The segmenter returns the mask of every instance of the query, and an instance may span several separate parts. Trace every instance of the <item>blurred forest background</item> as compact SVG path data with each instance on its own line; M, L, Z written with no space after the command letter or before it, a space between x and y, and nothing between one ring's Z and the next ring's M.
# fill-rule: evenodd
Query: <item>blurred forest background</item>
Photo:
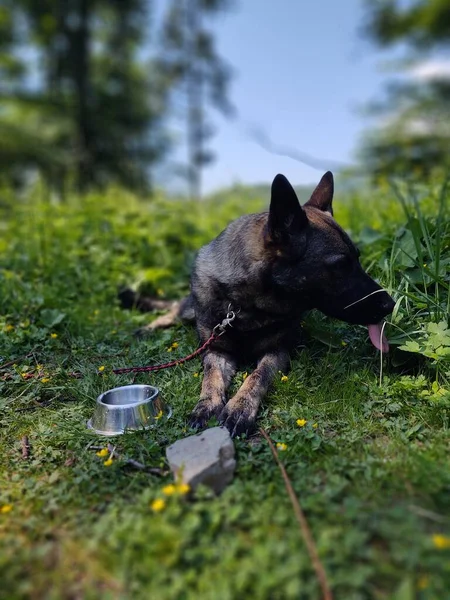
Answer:
M40 178L62 198L69 190L84 191L114 184L141 193L152 193L157 173L171 161L173 175L182 178L190 198L202 196L202 172L214 159L213 107L232 119L237 115L228 85L238 65L231 65L217 52L214 23L223 11L239 11L239 1L222 0L41 0L1 0L0 11L0 185L22 190ZM424 60L431 56L445 57L450 43L450 6L447 0L382 0L362 3L366 6L359 34L381 49L399 46L402 56L389 66L396 74L377 100L367 107L368 125L354 164L347 174L363 173L379 181L388 175L425 179L448 171L450 131L450 68L423 69ZM175 120L183 132L181 138L172 132ZM186 150L173 159L181 142ZM421 77L401 77L413 71Z

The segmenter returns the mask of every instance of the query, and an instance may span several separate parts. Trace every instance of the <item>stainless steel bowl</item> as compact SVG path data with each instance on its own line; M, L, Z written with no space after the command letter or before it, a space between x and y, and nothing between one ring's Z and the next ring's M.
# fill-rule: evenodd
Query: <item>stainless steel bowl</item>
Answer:
M147 429L157 424L160 419L168 419L172 413L171 409L165 406L160 397L158 388L148 385L128 385L106 391L97 398L95 411L93 416L86 425L97 434L108 436L120 435L126 432Z

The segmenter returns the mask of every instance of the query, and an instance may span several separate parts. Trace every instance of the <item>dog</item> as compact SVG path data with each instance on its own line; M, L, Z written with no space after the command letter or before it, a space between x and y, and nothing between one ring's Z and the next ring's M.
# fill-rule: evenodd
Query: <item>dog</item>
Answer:
M276 373L288 370L290 355L301 342L301 317L306 311L317 309L326 315L349 323L367 326L372 343L381 351L387 352L389 347L381 327L383 318L392 312L395 302L363 269L359 261L359 251L345 232L334 220L332 206L334 183L332 172L326 172L306 204L302 207L291 184L283 175L277 175L272 182L269 212L243 216L234 221L214 240L200 249L192 273L190 295L182 301L171 305L169 314L156 319L146 330L170 326L176 318L195 323L201 344L208 340L214 328L231 310L235 317L230 327L208 347L203 356L204 375L200 398L191 415L190 426L203 429L213 416L235 436L251 432L255 427L258 409ZM238 366L256 362L256 367L233 397L227 401L226 393Z

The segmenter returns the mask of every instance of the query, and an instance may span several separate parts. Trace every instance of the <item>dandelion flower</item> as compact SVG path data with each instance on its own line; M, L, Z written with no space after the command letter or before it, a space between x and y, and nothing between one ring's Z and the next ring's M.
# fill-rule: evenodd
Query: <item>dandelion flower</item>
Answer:
M304 427L306 425L307 421L308 420L302 419L297 419L296 424L300 427Z
M47 377L43 377L41 380L42 384L43 382L44 384L49 382L51 378Z
M172 350L172 347L168 347L167 350L167 352L172 352L173 348Z
M281 378L281 381L284 382L288 381L288 377L287 375L283 375Z
M315 429L318 427L318 423L315 423L311 426Z
M10 324L9 324L5 326L4 330L6 333L10 332L14 330L14 326Z
M177 492L183 495L187 494L190 490L191 489L189 484L183 483L179 483L177 486Z
M432 539L433 543L436 548L441 550L450 548L450 537L440 534L433 534Z
M175 494L177 491L177 489L175 485L174 484L171 484L164 486L162 489L163 494L167 495L165 496L170 496Z
M96 455L100 457L104 457L108 455L109 454L109 450L106 448L104 448L97 452L96 451Z
M248 376L248 373L246 372L244 372L242 376L242 378L245 382L245 380Z
M58 334L56 333L51 333L50 336L52 339L56 339L58 336Z
M193 377L196 377L196 379L199 375L198 371L197 373L196 371L193 375Z
M157 420L161 419L163 415L163 411L161 410L160 409L158 413L154 418Z
M163 499L157 499L153 501L150 506L151 508L154 512L160 512L165 509L166 503Z
M108 459L103 462L104 466L108 467L112 465L113 464L113 460L114 459L110 458Z
M0 513L2 514L6 514L12 511L13 507L13 505L11 504L6 504L0 507Z
M172 348L173 349L177 349L179 345L177 342L173 342L171 346Z
M276 445L277 449L281 451L285 451L287 449L287 445L284 443L277 443Z
M425 576L422 576L418 579L417 586L419 590L423 590L427 588L429 584L429 577L424 575Z
M105 366L101 365L103 366L98 367L98 371L101 372L103 372L105 370Z

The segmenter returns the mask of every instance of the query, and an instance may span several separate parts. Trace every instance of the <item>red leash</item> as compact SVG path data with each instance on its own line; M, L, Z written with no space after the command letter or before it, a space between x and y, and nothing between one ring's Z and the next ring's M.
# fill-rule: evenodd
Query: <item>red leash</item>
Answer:
M153 372L172 367L186 362L194 358L203 352L209 345L223 334L229 325L231 328L231 323L235 318L235 314L231 309L231 305L230 305L225 319L219 324L215 326L211 335L205 343L195 351L189 355L180 359L172 361L171 362L162 364L149 366L129 367L114 369L111 371L116 375L132 373Z
M209 339L200 347L195 351L189 355L180 359L176 360L166 363L157 365L149 366L128 367L122 368L112 369L112 372L117 375L124 374L133 373L152 372L161 370L175 366L186 362L194 358L204 351L214 340L218 338L222 334L217 334L213 331Z

